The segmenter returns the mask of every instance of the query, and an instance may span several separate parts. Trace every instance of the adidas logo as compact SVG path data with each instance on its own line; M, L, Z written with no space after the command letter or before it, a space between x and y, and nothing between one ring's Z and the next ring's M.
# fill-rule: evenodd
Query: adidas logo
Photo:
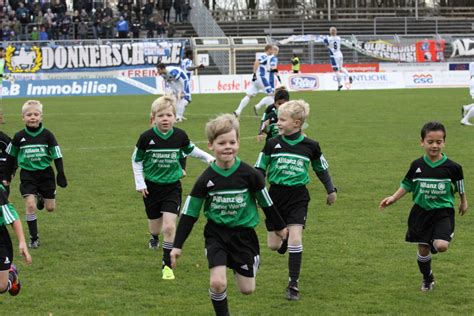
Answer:
M10 264L11 262L9 258L7 257L6 256L4 263L5 264Z
M422 170L418 167L415 172L416 173L422 173Z
M209 187L207 188L214 186L215 185L210 179L207 183L206 187Z
M280 144L278 143L273 147L276 149L281 149L282 148Z
M155 145L155 142L152 140L150 140L149 145Z
M27 140L23 137L20 141L21 142L25 142Z
M243 264L245 265L240 266L240 268L248 271L249 269L247 265L248 264Z

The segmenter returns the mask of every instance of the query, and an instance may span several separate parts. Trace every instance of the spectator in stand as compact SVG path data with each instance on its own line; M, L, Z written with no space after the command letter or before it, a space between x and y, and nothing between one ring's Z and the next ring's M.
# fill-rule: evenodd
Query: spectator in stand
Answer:
M150 18L146 23L145 27L146 27L147 32L146 37L149 38L154 38L155 25L154 18Z
M25 7L23 2L19 2L19 6L16 10L16 17L19 22L20 22L22 27L20 32L16 33L18 34L22 34L22 38L19 39L27 39L27 32L28 34L27 26L30 22L30 15L29 10Z
M59 39L59 20L57 14L54 14L52 21L52 24L50 30L48 34L50 39L56 40Z
M132 13L128 4L125 4L121 13L121 17L122 15L125 21L126 20L129 25L131 22L132 17Z
M109 39L114 37L114 24L113 20L110 16L106 15L105 15L103 20L102 21L102 27L103 33L102 38Z
M92 25L93 35L94 39L97 39L102 36L102 27L103 13L102 9L98 8L100 9L94 10L96 9L92 9Z
M192 8L189 2L190 1L186 1L186 3L184 4L182 12L183 22L189 22L189 15L190 11Z
M78 24L77 29L78 35L77 33L77 38L83 40L88 38L88 33L89 29L88 22L81 20Z
M165 27L163 23L160 20L157 24L156 29L157 33L157 37L159 38L163 38L165 33L166 33Z
M60 0L56 0L52 8L52 12L56 14L58 20L62 20L62 19L65 14L67 10L65 3L64 3Z
M163 12L163 21L169 23L170 21L170 12L172 5L172 0L163 0L163 6L162 4Z
M148 0L147 0L145 5L143 6L142 11L144 22L145 23L150 19L153 13L154 8L154 4L152 1Z
M140 20L135 20L132 25L131 31L132 33L133 38L140 38L140 35L141 25L139 21Z
M80 12L80 17L81 21L88 22L90 21L90 19L89 15L86 10L87 9L82 9Z
M41 10L35 12L34 19L32 22L38 25L42 25L46 23L45 20L43 13Z
M113 18L114 17L113 12L109 4L108 3L106 7L103 11L104 18L106 16L107 16L111 18Z
M59 39L62 40L69 40L69 36L71 25L71 19L69 15L69 13L66 13L59 23Z
M46 29L44 25L41 25L40 27L39 40L41 41L45 41L49 40L48 33L47 34Z
M11 26L13 34L11 32L10 38L14 40L21 40L22 29L22 25L20 21L15 16L12 21L11 24Z
M183 21L182 14L182 10L184 5L183 0L175 0L173 6L173 7L175 11L175 23L179 22L180 23L184 22Z
M72 20L73 28L73 35L74 39L78 39L79 38L78 31L78 27L81 20L78 9L73 12Z
M117 23L116 24L116 30L118 33L118 37L121 38L128 38L129 26L127 19L126 21L123 16L120 16L120 17Z
M168 38L170 38L174 37L175 33L175 28L172 24L168 23L166 25L167 30L167 34Z
M32 41L38 41L39 39L39 32L37 27L35 26L34 26L31 31L29 39Z

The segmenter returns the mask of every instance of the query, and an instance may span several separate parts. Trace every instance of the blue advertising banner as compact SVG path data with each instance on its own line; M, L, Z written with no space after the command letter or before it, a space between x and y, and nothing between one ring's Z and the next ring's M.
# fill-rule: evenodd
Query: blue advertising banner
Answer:
M160 61L166 64L179 64L184 54L186 41L158 40L151 41L119 43L114 42L102 44L81 44L76 42L69 45L48 44L44 46L34 46L23 44L13 44L6 47L5 54L5 70L12 73L22 73L83 72L98 72L106 70L124 70L154 66Z
M3 97L10 98L50 97L61 96L94 96L117 95L133 95L156 94L162 93L163 88L157 89L157 78L139 78L133 79L121 77L119 78L91 79L69 80L39 80L29 81L3 82L3 86L2 91Z

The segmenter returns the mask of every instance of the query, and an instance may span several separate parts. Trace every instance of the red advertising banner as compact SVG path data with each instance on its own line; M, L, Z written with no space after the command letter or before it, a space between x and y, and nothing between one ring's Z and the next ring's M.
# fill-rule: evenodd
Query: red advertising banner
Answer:
M365 64L344 64L344 68L345 68L350 72L379 72L379 68L380 68L378 63L367 63ZM332 66L329 64L302 64L300 71L302 73L324 73L333 72ZM278 67L279 71L283 72L283 73L287 72L291 72L291 64L279 64Z

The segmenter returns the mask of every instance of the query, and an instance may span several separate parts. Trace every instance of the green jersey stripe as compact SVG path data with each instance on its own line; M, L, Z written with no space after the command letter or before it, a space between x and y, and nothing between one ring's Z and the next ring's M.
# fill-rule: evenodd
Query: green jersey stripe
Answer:
M181 150L178 148L176 149L147 149L146 152L178 152Z
M440 179L424 178L415 178L411 180L414 182L419 181L436 182L451 182L451 179Z
M232 194L236 194L248 192L248 189L244 188L246 189L238 190L231 190L227 191L221 190L223 191L210 191L209 194L210 196L219 195Z
M261 192L266 201L268 206L274 205L273 204L273 202L266 188L264 188L259 192Z
M36 148L40 147L40 148L44 147L48 147L48 145L46 144L35 144L31 145L26 145L20 146L21 149L28 148Z

